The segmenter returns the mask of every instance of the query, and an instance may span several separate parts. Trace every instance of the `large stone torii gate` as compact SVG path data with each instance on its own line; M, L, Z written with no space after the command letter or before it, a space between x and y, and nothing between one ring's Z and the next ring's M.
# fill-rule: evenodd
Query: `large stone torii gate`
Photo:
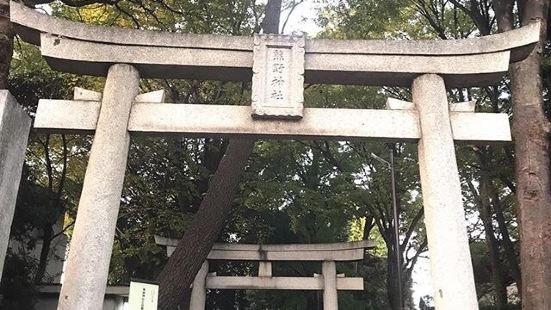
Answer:
M74 101L42 100L39 105L34 126L36 130L95 133L85 178L58 307L65 310L100 309L104 295L127 158L130 136L136 134L200 136L251 136L263 138L320 139L343 139L417 142L435 303L437 309L478 309L453 140L482 143L511 141L507 115L479 113L448 103L446 88L480 86L497 83L507 71L510 63L525 59L538 40L539 23L502 34L472 39L440 41L410 41L316 40L276 35L248 37L163 33L159 32L90 26L46 16L12 2L11 18L21 38L40 47L42 55L53 69L77 74L108 76L103 93L81 93ZM140 78L166 78L253 81L252 106L231 106L171 104L158 103L152 94L138 96ZM346 109L315 109L302 107L304 81L310 83L399 86L412 87L413 103L390 104L390 110Z

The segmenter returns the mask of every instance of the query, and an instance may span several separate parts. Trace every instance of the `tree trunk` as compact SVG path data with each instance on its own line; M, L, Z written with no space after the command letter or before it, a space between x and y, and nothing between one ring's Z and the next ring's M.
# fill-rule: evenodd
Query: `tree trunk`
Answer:
M387 258L387 285L386 283L387 291L387 297L389 301L390 305L390 309L395 310L400 310L400 303L399 299L404 297L403 296L399 296L398 291L398 285L400 285L397 280L397 276L396 255L394 247L395 246L393 243L392 248L387 248L388 253ZM401 279L405 282L405 279Z
M503 242L503 247L508 264L510 273L512 277L517 284L520 294L521 282L521 275L520 268L518 260L518 254L511 239L503 211L503 207L500 200L499 195L495 186L491 184L492 205L499 226L499 230L501 234Z
M53 235L53 230L51 225L47 224L43 228L43 240L40 255L39 261L36 272L34 280L34 284L41 284L43 280L45 274L48 261L48 257L50 252L51 243Z
M539 20L542 24L539 43L526 60L512 65L510 72L513 107L513 127L512 131L515 143L517 192L519 223L521 241L520 254L522 277L522 308L527 310L548 309L551 302L551 177L549 152L550 148L549 133L549 123L545 116L543 107L541 70L543 47L546 37L548 8L549 4L548 0L533 0L529 1L517 1L523 25ZM508 6L506 11L500 7L497 11L500 31L512 30L513 20Z
M480 187L479 206L480 204L480 216L484 226L485 234L485 238L489 251L491 264L492 280L494 287L494 297L495 295L497 309L505 309L507 302L507 294L504 269L500 258L499 245L495 235L493 224L492 213L490 202L489 189L489 179L485 172L482 172Z
M275 33L275 34L279 33L279 27L281 12L282 0L269 0L266 6L265 13L265 17L263 21L263 32L266 33Z
M10 15L10 0L0 0L0 89L8 89L8 81L9 69L12 57L13 51L13 30L11 22L9 17Z

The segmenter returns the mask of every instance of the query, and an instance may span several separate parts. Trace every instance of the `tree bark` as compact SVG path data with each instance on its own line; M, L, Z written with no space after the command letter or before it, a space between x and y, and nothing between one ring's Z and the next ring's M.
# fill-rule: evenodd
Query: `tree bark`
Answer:
M398 285L403 285L400 283L398 283L397 276L396 256L395 249L391 250L387 248L388 253L387 258L387 281L386 285L387 291L387 296L390 305L390 309L395 310L400 310L400 298L404 298L404 296L399 296L398 291ZM402 279L404 282L410 279Z
M492 184L491 190L492 192L492 204L493 208L499 228L500 233L502 237L505 256L508 262L510 274L516 283L520 294L520 289L522 286L521 274L520 269L518 258L518 254L511 239L508 226L503 213L503 207L500 200L496 187Z
M482 172L480 187L480 216L483 222L485 233L485 239L489 250L492 274L492 281L494 285L494 293L497 309L505 309L507 302L507 291L505 278L506 276L504 269L503 263L501 262L498 242L495 236L489 192L489 179L485 172Z
M279 28L281 12L282 0L269 0L266 6L265 13L265 17L263 21L263 32L266 33L275 33L275 34L279 33Z
M9 69L12 57L13 51L13 39L14 35L12 25L10 19L10 0L0 0L0 89L8 89L8 83Z
M551 188L549 124L543 111L542 82L540 73L542 62L543 46L546 40L547 20L549 5L549 0L533 0L529 1L517 1L521 19L523 25L536 21L541 21L540 42L525 61L512 65L510 70L513 107L513 126L512 131L515 144L516 164L515 171L517 183L518 214L519 218L521 243L520 252L522 279L522 308L527 310L546 309L551 303ZM501 8L499 4L496 10L500 31L506 31L513 28L512 14L509 7Z
M47 224L43 227L44 234L43 237L43 241L42 245L38 264L36 273L34 279L34 283L37 285L41 284L45 275L51 243L53 235L53 230L51 225Z

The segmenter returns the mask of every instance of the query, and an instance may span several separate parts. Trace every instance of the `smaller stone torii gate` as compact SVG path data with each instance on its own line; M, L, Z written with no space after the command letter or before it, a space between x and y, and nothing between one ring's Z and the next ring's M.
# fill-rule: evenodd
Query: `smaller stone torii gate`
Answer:
M95 134L85 177L59 301L59 310L100 309L105 290L131 134L174 135L197 137L221 137L244 136L260 138L321 139L398 141L418 143L419 160L432 279L436 309L478 309L454 145L454 141L484 143L511 141L508 116L504 114L478 113L449 104L446 89L496 84L507 73L510 62L522 61L532 50L539 37L540 24L536 23L502 34L465 40L421 41L318 40L275 35L243 37L165 33L84 25L43 15L12 2L11 20L22 39L38 46L44 58L53 69L72 73L107 77L103 94L88 93L75 100L41 100L37 112L34 127L38 130ZM195 105L143 102L152 95L138 96L140 78L169 78L238 81L252 81L252 106ZM310 83L412 87L413 103L398 104L399 109L380 110L303 108L303 82Z
M256 245L248 244L214 244L206 260L197 274L193 283L190 305L190 310L205 310L206 289L237 289L260 290L323 290L323 305L325 310L338 310L338 290L364 290L364 279L360 277L351 278L344 275L336 273L336 262L345 262L358 261L364 258L365 250L374 247L374 242L362 241L341 243L321 244ZM315 274L311 277L272 276L272 262L303 261L322 262L322 274ZM258 276L219 276L214 273L208 273L209 267L208 260L213 261L254 261L259 263ZM155 236L156 243L167 247L167 256L171 255L180 240Z

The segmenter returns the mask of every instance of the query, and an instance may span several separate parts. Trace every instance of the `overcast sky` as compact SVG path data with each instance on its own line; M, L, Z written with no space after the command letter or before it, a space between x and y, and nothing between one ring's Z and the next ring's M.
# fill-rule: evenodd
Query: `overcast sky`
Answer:
M291 15L285 29L284 30L284 34L290 34L295 31L298 32L305 32L311 37L315 36L321 29L316 25L315 21L317 13L318 8L322 7L322 4L317 3L320 1L311 0L307 0L297 6ZM282 13L281 20L281 26L282 28L285 21L289 15L289 10Z

